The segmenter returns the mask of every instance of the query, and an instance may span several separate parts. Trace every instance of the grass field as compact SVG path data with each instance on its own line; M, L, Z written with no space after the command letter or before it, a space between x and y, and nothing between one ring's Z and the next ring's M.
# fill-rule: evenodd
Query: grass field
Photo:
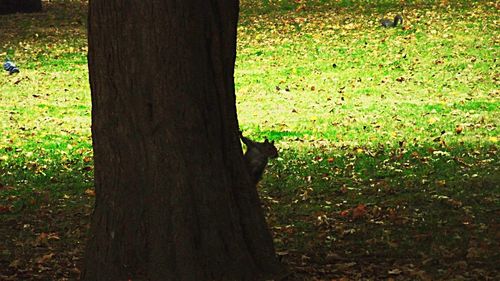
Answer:
M294 271L293 280L492 280L498 276L499 249L500 181L498 143L500 114L498 4L493 1L329 1L241 0L241 7L235 81L239 121L244 134L256 139L274 139L280 151L280 157L272 161L259 187L280 258ZM90 98L86 60L86 3L82 1L44 1L45 13L0 16L0 58L10 56L21 69L19 74L0 73L0 280L74 280L78 269L92 201L92 152L90 132ZM403 14L403 26L385 29L379 26L378 19Z

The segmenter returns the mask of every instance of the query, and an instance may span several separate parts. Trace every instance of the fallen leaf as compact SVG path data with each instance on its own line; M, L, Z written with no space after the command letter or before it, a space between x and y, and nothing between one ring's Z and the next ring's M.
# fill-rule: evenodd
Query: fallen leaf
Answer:
M337 270L342 270L340 271L346 270L356 265L358 263L354 262L349 262L351 263L339 263L335 265L335 266Z
M95 191L92 189L86 189L84 193L85 193L85 195L93 197L94 195L95 197Z
M402 273L402 272L401 270L396 268L396 269L389 270L388 273L388 274L393 275L398 275Z
M0 213L6 213L11 211L11 207L10 206L0 205Z
M351 210L344 210L340 212L340 216L345 217L347 217L349 215L349 211Z
M355 208L353 210L352 215L353 219L357 219L362 217L365 216L366 212L366 206L364 204L360 204Z
M46 233L43 232L39 234L35 241L34 245L36 246L47 245L48 243L48 239L49 235Z
M45 263L52 259L52 258L55 254L53 253L48 254L44 255L36 260L36 263L41 264Z

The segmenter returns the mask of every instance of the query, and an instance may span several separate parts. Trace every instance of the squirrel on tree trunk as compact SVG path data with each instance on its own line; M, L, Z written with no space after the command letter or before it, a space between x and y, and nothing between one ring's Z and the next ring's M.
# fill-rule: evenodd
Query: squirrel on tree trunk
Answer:
M244 155L244 159L250 176L253 184L257 185L261 178L267 165L269 158L274 158L278 157L278 150L274 145L274 141L269 142L266 138L264 142L256 142L244 137L240 130L240 137L243 143L246 145L247 149Z

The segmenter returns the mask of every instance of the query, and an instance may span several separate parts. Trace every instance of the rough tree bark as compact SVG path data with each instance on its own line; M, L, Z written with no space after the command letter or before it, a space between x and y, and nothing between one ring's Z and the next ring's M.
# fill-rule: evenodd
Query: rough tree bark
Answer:
M38 12L42 11L42 5L41 0L0 0L0 14L5 14L18 13L16 12L23 13Z
M146 0L91 0L89 4L89 70L92 98L92 129L94 150L96 202L81 280L258 280L278 276L285 271L276 259L271 236L267 228L256 190L245 171L238 131L233 78L236 49L236 28L238 17L238 0L166 0L162 1Z

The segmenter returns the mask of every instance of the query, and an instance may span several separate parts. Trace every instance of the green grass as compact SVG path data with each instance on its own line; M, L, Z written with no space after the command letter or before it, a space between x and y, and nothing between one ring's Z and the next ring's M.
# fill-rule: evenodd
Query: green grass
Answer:
M366 1L260 1L242 0L235 79L239 122L244 134L256 139L270 138L277 141L281 157L272 161L259 188L275 238L275 244L285 263L298 268L305 259L309 269L297 274L357 278L387 275L390 270L402 270L398 277L455 279L461 277L479 279L495 276L498 241L494 238L498 221L500 181L498 147L500 111L497 11L494 2L488 1L419 1ZM20 217L26 208L35 210L55 200L77 204L89 203L85 194L92 185L92 155L90 131L90 97L86 64L86 3L81 1L50 1L42 14L3 16L0 28L0 56L10 55L22 70L20 74L9 76L6 72L0 73L0 187L0 206L7 206L10 211L0 215ZM378 26L378 19L399 14L404 15L404 28L384 29Z

